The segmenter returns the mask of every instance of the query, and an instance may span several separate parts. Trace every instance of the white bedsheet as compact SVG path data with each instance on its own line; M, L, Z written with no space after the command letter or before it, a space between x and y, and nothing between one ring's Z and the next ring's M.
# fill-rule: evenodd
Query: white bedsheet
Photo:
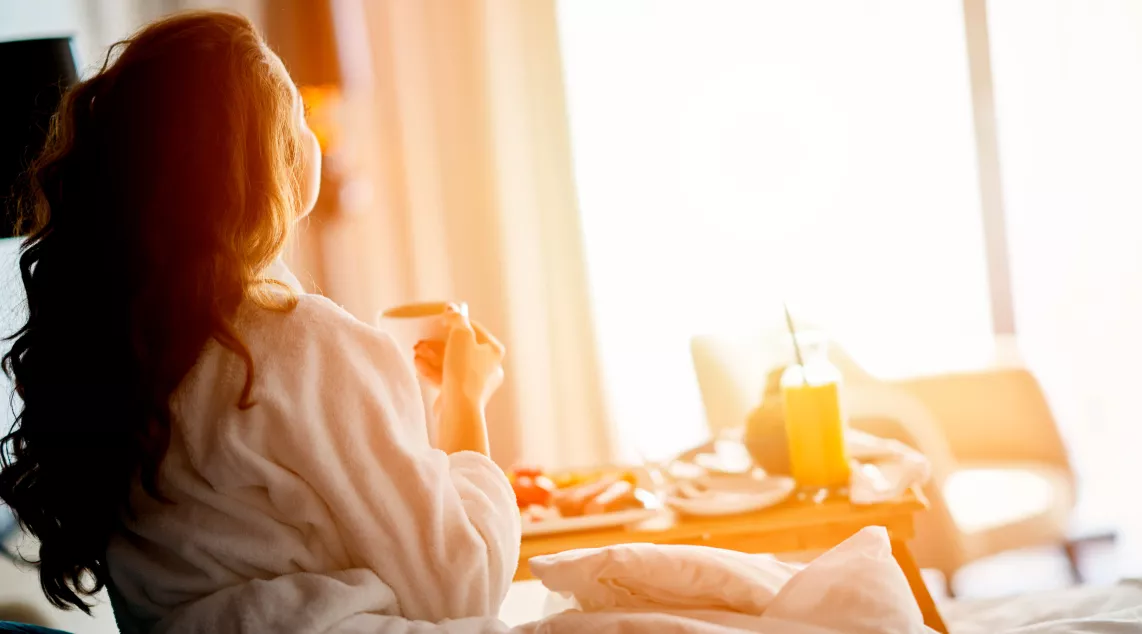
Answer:
M1128 580L1113 586L1075 588L1008 598L952 602L942 608L952 634L994 634L999 631L1014 634L1060 634L1069 633L1106 634L1142 633L1142 581Z
M996 599L959 601L951 601L941 604L941 611L952 634L1142 634L1142 580L1128 580L1112 586L1084 587ZM572 606L573 602L549 591L539 580L513 583L500 612L500 618L509 628L533 622ZM585 614L565 621L566 625L579 625L593 634L600 619L598 615ZM637 631L640 626L649 627L653 622L625 617L610 617L628 628L613 631Z

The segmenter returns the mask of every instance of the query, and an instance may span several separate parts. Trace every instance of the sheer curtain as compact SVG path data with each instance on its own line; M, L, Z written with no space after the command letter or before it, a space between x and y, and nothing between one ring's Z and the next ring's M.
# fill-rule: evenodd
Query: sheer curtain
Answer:
M572 177L554 0L473 0L469 1L339 0L333 4L346 87L346 129L352 133L344 161L359 173L363 195L352 199L337 217L323 225L323 255L328 295L365 320L372 320L379 309L405 302L446 299L466 300L473 315L505 341L505 383L488 409L492 457L505 467L521 460L551 468L591 465L611 459L610 427L598 382L595 336L588 303L577 202Z
M1136 455L1142 440L1142 409L1136 396L1142 361L1142 79L1142 3L1129 0L992 0L989 5L998 124L1008 217L1015 308L1021 347L1051 398L1082 477L1099 485L1083 491L1094 516L1108 513L1127 526L1142 527L1142 512L1122 501L1136 497L1132 486L1142 474Z
M985 343L991 338L962 7L959 0L815 0L803 2L744 0L566 0L559 7L575 166L593 295L608 391L626 454L662 457L702 438L706 430L688 354L688 337L700 332L759 330L781 322L781 302L788 300L798 316L821 323L868 368L886 374L969 363L985 351L961 344L965 339Z

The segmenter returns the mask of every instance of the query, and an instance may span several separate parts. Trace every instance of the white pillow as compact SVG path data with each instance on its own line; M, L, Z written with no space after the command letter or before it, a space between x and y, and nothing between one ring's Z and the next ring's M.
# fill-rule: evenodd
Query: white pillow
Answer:
M552 591L573 595L585 611L621 608L648 609L721 609L756 615L762 612L781 588L800 569L796 565L780 562L767 555L752 555L701 546L659 545L636 543L593 549L583 549L532 558L529 563L532 573Z
M730 612L756 616L755 626L744 629L785 634L915 634L928 632L904 574L892 556L887 530L869 526L803 568L766 557L702 547L635 544L573 551L531 559L531 570L550 590L574 595L585 612L565 612L539 622L552 627L563 622L603 625L630 621L616 631L644 632L633 625L648 613L635 610L651 610L665 618L708 609L708 615L731 616ZM725 621L721 617L701 619L710 624ZM705 631L679 627L678 631Z
M867 527L836 547L826 552L813 561L783 587L766 611L765 618L834 630L848 634L907 634L932 631L923 625L923 618L905 575L893 557L887 531L882 527Z

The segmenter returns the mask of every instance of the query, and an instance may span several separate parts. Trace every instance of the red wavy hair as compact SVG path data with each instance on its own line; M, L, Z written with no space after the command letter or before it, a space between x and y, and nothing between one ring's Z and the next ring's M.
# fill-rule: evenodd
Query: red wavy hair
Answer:
M151 24L112 48L101 71L69 89L55 117L45 149L29 170L22 206L30 237L24 242L20 264L30 312L3 361L21 402L15 426L3 440L0 496L41 544L38 563L43 591L54 605L89 610L85 599L107 584L106 547L127 508L130 488L140 485L161 500L156 478L170 439L170 397L211 337L244 359L248 376L238 407L251 407L254 364L232 321L243 301L274 310L289 310L297 301L290 293L272 292L262 273L281 252L302 205L304 147L296 91L280 63L244 17L214 11L178 14Z

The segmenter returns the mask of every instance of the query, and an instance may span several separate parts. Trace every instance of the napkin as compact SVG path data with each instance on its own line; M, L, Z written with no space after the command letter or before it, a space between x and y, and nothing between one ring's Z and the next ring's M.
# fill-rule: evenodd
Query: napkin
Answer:
M927 482L931 474L929 461L919 452L898 441L878 437L861 431L849 429L846 433L846 444L852 464L852 475L850 481L850 501L855 504L875 504L893 500L901 496L913 486L920 486Z

